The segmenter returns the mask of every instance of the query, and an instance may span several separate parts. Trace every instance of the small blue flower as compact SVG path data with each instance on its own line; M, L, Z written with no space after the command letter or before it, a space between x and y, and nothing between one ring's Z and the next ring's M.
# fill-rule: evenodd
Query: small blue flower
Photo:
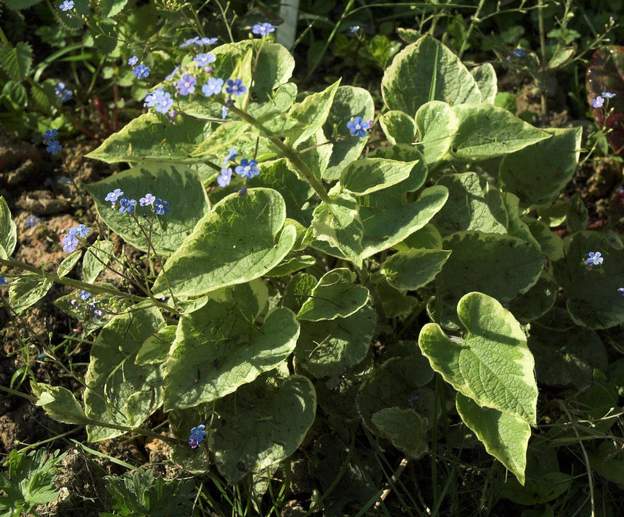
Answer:
M613 92L609 91L605 91L601 93L601 96L606 99L610 99L615 97L617 95Z
M182 43L181 43L179 47L182 48L188 48L188 47L197 45L199 40L199 37L195 36L186 40Z
M622 296L624 296L624 287L621 287L617 289L618 294Z
M242 79L228 79L226 83L226 93L233 95L240 95L244 94L247 90L243 83Z
M348 121L346 125L350 132L351 136L357 137L361 138L367 136L367 132L372 126L372 121L364 121L359 115Z
M135 77L142 80L148 78L150 74L150 68L142 63L140 63L132 69L132 73L136 76Z
M201 424L191 429L190 434L188 441L189 446L194 449L196 448L205 440L206 436L205 425Z
M58 136L58 130L56 129L49 129L44 132L42 136L44 144L48 144L52 141L57 140Z
M233 172L232 168L226 167L222 167L220 173L217 177L217 183L220 187L225 188L230 184Z
M181 78L176 84L176 88L179 94L183 96L187 96L195 92L196 79L193 75L189 74L184 74Z
M257 23L253 25L251 30L253 34L259 36L263 37L268 35L276 30L275 26L267 21L262 23Z
M195 45L198 46L211 46L215 44L218 40L218 38L216 37L200 37L202 38L198 38Z
M134 66L139 62L139 58L135 55L134 55L130 57L127 62L129 66Z
M74 9L75 4L73 0L65 0L59 5L59 9L64 12L66 12L70 11Z
M69 229L66 234L62 239L63 249L66 253L70 253L76 250L80 243L79 239L83 239L87 237L91 232L89 228L83 224L77 226Z
M47 152L53 155L57 155L58 154L62 151L62 147L60 143L58 141L54 140L48 143L46 148Z
M121 189L117 188L112 191L106 194L105 201L110 202L113 208L120 197L121 198L124 194L124 193Z
M90 292L85 290L81 290L79 294L79 298L84 301L88 300L92 296Z
M144 102L145 106L149 108L154 108L158 112L164 114L168 113L173 105L173 99L170 93L161 88L158 88L151 93L146 96Z
M349 27L348 32L352 35L354 35L360 32L361 28L360 25L354 24Z
M209 53L201 53L197 55L196 55L193 61L199 66L202 67L208 67L208 66L216 61L216 57L213 54Z
M139 204L144 207L147 206L152 206L157 198L152 194L148 192L145 196L139 199Z
M226 119L229 113L229 108L227 105L223 105L221 109L221 117L224 121Z
M598 95L600 96L595 97L591 102L591 106L596 109L602 108L604 104L605 100L602 96Z
M260 171L255 160L242 159L240 164L235 168L235 172L239 175L248 179L250 179L258 175L259 175Z
M73 96L73 92L67 88L64 82L58 82L55 86L55 95L59 98L62 103L69 101Z
M584 261L585 265L589 267L598 266L603 264L604 260L603 256L602 256L601 252L597 251L596 252L590 251Z
M124 214L131 214L135 212L137 204L137 200L123 197L119 201L119 213Z
M224 83L223 79L217 78L209 78L207 82L202 86L202 93L205 97L209 97L221 93Z
M80 238L85 238L91 233L91 229L85 225L81 224L76 227L73 228L75 235Z
M230 148L227 155L225 157L223 161L224 166L225 165L236 158L238 155L238 151L234 148Z
M41 219L36 216L31 214L26 218L25 223L24 222L26 228L29 229L34 227L41 223Z
M156 198L153 205L154 212L157 216L161 216L166 215L169 211L169 202L165 200L158 198Z
M5 277L4 276L0 276L0 286L7 285L8 283Z
M527 51L524 49L517 47L519 48L516 48L511 52L512 56L516 57L517 58L523 58L527 56Z

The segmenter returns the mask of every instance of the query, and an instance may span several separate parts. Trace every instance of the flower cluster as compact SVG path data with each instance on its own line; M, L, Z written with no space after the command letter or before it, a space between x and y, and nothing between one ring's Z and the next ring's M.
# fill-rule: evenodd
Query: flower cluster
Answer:
M205 424L200 424L197 426L192 428L189 436L188 443L191 448L195 449L205 440L206 436Z
M605 100L609 101L608 100L616 96L616 94L612 92L608 91L603 91L600 95L596 96L591 102L591 106L596 109L602 108L605 104Z
M70 253L76 250L79 245L81 240L85 239L91 233L91 229L84 225L85 224L81 224L75 227L70 228L62 240L63 248L64 252Z
M208 53L200 53L195 56L193 60L197 65L202 68L207 72L211 72L212 68L209 66L217 60L214 54Z
M268 36L269 34L273 33L276 29L274 25L268 22L263 22L261 23L257 23L252 26L251 32L255 35L262 37Z
M128 59L128 65L132 67L132 72L136 78L141 80L149 77L151 71L149 67L138 60L138 56L134 55Z
M88 291L84 290L80 290L78 295L78 299L72 299L69 304L76 310L82 309L86 309L86 316L90 316L96 318L100 318L104 315L104 311L99 307L96 300L92 299L92 294Z
M117 188L110 192L105 197L105 201L110 202L112 208L118 208L119 213L124 214L130 214L135 213L137 204L143 207L150 207L155 215L160 216L166 215L169 210L169 202L157 197L150 193L144 194L146 195L138 200L126 197L121 189Z
M237 149L231 148L222 163L221 170L217 178L217 182L220 187L227 187L231 182L233 172L244 178L249 179L259 175L260 170L255 159L242 159L239 164L234 161L238 155ZM234 163L234 168L230 167Z
M50 129L45 131L42 136L42 139L48 153L55 155L61 153L62 147L58 140L58 130L54 129Z
M196 36L188 39L183 42L179 47L183 49L193 46L197 47L208 46L212 46L217 42L218 38L214 37L200 37Z
M75 4L73 0L65 0L59 5L59 9L63 12L68 12L74 9L75 5Z
M64 82L58 82L55 86L55 94L62 104L70 100L73 96L73 92L67 88Z
M144 101L144 105L149 108L154 108L158 113L167 114L173 105L173 99L170 93L166 91L162 88L158 88L146 96Z
M372 121L373 120L365 121L360 116L356 116L349 121L346 125L349 130L350 134L355 137L361 138L366 137L373 124Z

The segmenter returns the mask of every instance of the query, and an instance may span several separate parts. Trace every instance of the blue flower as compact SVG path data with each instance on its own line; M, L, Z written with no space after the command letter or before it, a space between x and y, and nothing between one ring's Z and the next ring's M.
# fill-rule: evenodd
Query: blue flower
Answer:
M511 52L512 56L516 57L517 58L523 58L527 56L527 51L524 49L517 47L519 48L516 48Z
M621 287L617 289L618 294L621 294L619 295L624 296L624 287Z
M91 293L85 290L81 290L79 294L80 299L84 301L89 300L87 299L91 298Z
M129 66L135 66L139 61L138 57L135 55L134 55L130 57L127 62Z
M59 98L62 103L69 101L73 96L73 92L67 88L64 82L58 82L55 86L55 95Z
M349 27L348 32L352 35L354 35L360 32L361 28L360 25L354 24Z
M617 95L613 92L609 91L605 91L601 93L601 96L606 99L610 99L615 97Z
M24 222L26 228L29 229L34 227L41 223L41 219L36 216L31 214L26 218L25 223Z
M225 157L223 161L224 166L225 165L236 158L238 155L238 151L234 148L230 148L227 155Z
M228 79L226 85L226 93L233 95L240 95L244 94L247 90L243 83L242 79Z
M221 118L225 120L227 117L229 112L229 108L227 105L223 105L221 109Z
M156 198L153 205L154 213L158 216L162 216L169 212L169 202L165 200L158 198Z
M186 48L190 46L194 46L198 44L199 39L200 38L196 36L186 40L182 43L180 44L180 48Z
M359 115L348 121L346 125L350 132L351 136L353 136L361 138L367 136L367 132L372 126L372 121L364 121Z
M195 92L196 79L193 75L189 74L184 74L181 78L176 84L176 88L179 94L183 96L187 96Z
M106 194L105 201L110 202L113 208L114 208L115 205L118 199L122 197L124 193L121 189L117 188L112 191Z
M144 207L147 206L152 206L157 198L152 194L148 192L145 196L139 199L139 204Z
M587 256L584 261L585 265L589 267L602 265L604 261L604 259L601 253L602 252L597 251L595 252L591 251L589 252L588 252Z
M235 172L239 175L244 177L250 179L258 175L259 175L260 171L255 160L242 159L240 164L235 168Z
M274 25L268 22L261 23L257 23L252 26L252 34L263 37L268 35L276 30Z
M203 38L198 38L198 39L195 44L197 46L211 46L215 44L218 40L218 38L216 37L201 37Z
M196 448L205 440L206 436L205 425L201 424L191 429L190 434L188 441L189 446L194 449Z
M119 199L119 213L124 214L130 214L135 212L137 204L137 200L123 197Z
M161 88L158 88L151 93L147 95L144 102L146 107L153 108L158 112L164 114L168 112L171 108L174 102L172 97L170 93Z
M142 63L140 63L132 69L132 73L134 74L136 78L141 79L145 79L149 77L150 73L150 68Z
M216 61L216 57L213 54L209 53L201 53L197 55L196 55L193 61L199 66L202 67L208 67L208 66Z
M605 101L603 97L599 95L600 96L595 97L591 102L591 106L596 109L602 108L604 104Z
M5 277L4 276L0 276L0 286L5 285L9 284L8 283Z
M44 144L48 144L52 141L57 140L58 134L58 130L56 129L49 129L44 132L42 136Z
M226 167L222 167L220 173L217 177L217 182L219 186L223 188L228 186L231 182L232 174L233 173L232 168Z
M53 155L59 154L62 150L62 146L61 145L58 141L54 140L48 143L46 148L47 152Z
M59 9L64 12L66 12L70 11L74 9L75 4L73 0L65 0L59 5Z
M77 226L69 229L66 234L62 239L63 249L66 253L70 253L76 250L76 249L80 243L79 239L83 239L87 237L91 232L89 228L83 224Z
M217 78L209 78L207 82L202 86L202 94L207 97L221 93L222 88L224 83L223 79Z

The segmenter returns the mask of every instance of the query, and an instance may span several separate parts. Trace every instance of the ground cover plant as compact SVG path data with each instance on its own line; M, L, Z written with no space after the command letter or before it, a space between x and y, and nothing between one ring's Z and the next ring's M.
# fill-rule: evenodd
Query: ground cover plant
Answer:
M54 45L80 35L67 76L46 79L46 69L68 53L64 48L41 60L27 41L12 42L0 32L6 136L0 218L0 279L8 354L0 372L3 405L19 401L45 431L9 441L0 476L1 515L619 515L624 481L620 401L623 394L624 253L621 172L624 75L616 19L585 11L586 18L602 21L589 37L575 29L572 2L438 7L432 3L381 6L389 19L414 20L391 34L373 34L354 2L331 4L325 14L340 14L334 25L323 23L323 7L303 6L298 19L310 21L297 40L288 38L265 6L65 1L56 6L17 1L6 4L18 20L30 6L54 21L39 36ZM15 196L39 162L58 159L82 138L88 142L77 151L89 171L51 186L56 197ZM575 77L570 105L592 121L553 116L553 82L560 77ZM503 90L506 81L521 81L531 91L536 110L518 110L518 93ZM34 214L63 212L62 203L75 209L53 232ZM520 22L535 19L539 49L532 51ZM28 241L47 241L55 260L43 263ZM206 26L216 20L223 28L218 37L207 35ZM547 10L558 13L556 26L544 29ZM588 166L603 171L586 181ZM14 143L36 133L35 144ZM501 57L493 66L484 51ZM488 19L500 25L488 32Z

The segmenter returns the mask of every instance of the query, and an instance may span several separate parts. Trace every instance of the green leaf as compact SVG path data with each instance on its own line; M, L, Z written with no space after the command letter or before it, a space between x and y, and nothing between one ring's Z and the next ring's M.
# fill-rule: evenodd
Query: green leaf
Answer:
M32 64L32 48L27 42L18 42L15 47L7 46L0 47L0 66L13 81L24 81L30 72Z
M175 295L186 297L197 296L228 286L245 283L262 276L279 264L293 247L296 237L295 225L284 225L286 214L285 202L277 191L264 188L249 189L245 196L232 194L219 201L207 215L199 221L191 234L168 259L152 290L155 295L167 295L170 287Z
M163 396L161 365L137 365L135 361L137 353L145 340L164 324L164 319L156 308L143 308L139 307L133 308L130 312L116 316L103 327L91 349L91 357L85 378L84 407L87 416L104 424L109 423L134 428L138 427L157 409L162 405ZM122 435L125 431L102 426L89 425L86 430L89 441L101 441Z
M102 0L99 5L100 11L101 16L105 18L112 18L122 12L126 6L129 0Z
M346 268L339 268L330 271L323 276L312 291L309 298L303 304L297 315L297 319L309 321L332 320L338 318L345 318L353 314L365 305L369 298L369 293L366 287L354 283L356 279L355 273Z
M122 129L107 138L98 148L85 156L108 163L151 161L170 163L191 163L204 161L200 158L192 158L194 149L206 138L207 122L180 114L173 123L168 117L152 113L145 113L134 119Z
M0 196L0 258L6 259L11 256L14 251L17 244L17 233L16 226L12 218L10 210L3 196Z
M554 305L557 299L558 287L551 277L544 272L536 284L531 287L526 293L520 295L509 303L509 308L516 318L523 322L536 320L548 312Z
M369 305L365 305L356 312L345 318L337 318L313 322L302 321L301 336L295 352L297 360L315 377L321 377L341 375L347 370L361 362L366 356L376 328L376 311Z
M513 153L552 137L550 133L532 126L503 109L488 105L460 105L453 108L459 122L458 130L454 135L451 151L453 156L462 160L484 160Z
M328 118L340 81L340 79L323 91L309 95L302 101L294 105L289 112L289 117L296 122L296 125L286 133L288 142L294 147L307 140L317 132L324 125Z
M458 393L456 399L456 408L464 423L475 433L477 437L484 445L488 453L496 458L510 471L515 475L521 485L525 484L526 452L531 433L530 426L526 421L517 416L494 409L480 407L473 400Z
M53 286L53 282L39 275L27 273L21 276L11 283L9 289L9 304L15 313L19 315L23 313L29 308L35 304L45 296Z
M544 223L536 220L527 219L526 221L530 231L539 245L544 255L549 259L554 262L562 258L564 253L564 247L563 240Z
M282 302L283 306L287 307L296 312L297 312L308 297L318 282L316 277L309 273L303 272L292 276L283 295Z
M470 72L478 85L481 95L481 103L494 104L498 90L497 85L497 79L496 72L491 63L484 63L470 70Z
M377 412L372 415L372 422L379 431L380 434L391 441L394 446L402 451L411 458L416 459L421 457L426 453L428 448L426 438L427 423L426 419L411 409L404 409L394 407L390 408L385 408Z
M82 250L78 249L65 257L59 265L57 269L57 275L62 278L68 275L75 266L80 259L82 255Z
M416 138L416 134L417 130L415 122L413 118L407 114L401 111L392 110L385 113L379 119L380 125L387 139L392 145L399 144L412 144Z
M383 264L381 271L391 285L398 289L409 290L414 290L419 289L432 281L441 270L452 252L445 250L413 249L396 253L387 259Z
M164 363L166 359L172 344L175 340L177 325L164 325L151 335L143 342L136 355L135 362L138 365L144 365Z
M266 276L271 277L284 277L301 270L312 266L316 264L316 258L310 255L301 255L288 258L270 271Z
M14 10L21 10L26 9L37 4L41 2L41 0L6 0L6 5L9 9Z
M428 168L424 160L422 153L413 145L399 144L397 145L379 148L367 156L370 158L379 158L403 162L412 162L414 165L407 179L394 186L389 188L387 194L393 195L391 193L403 194L419 190L424 184L427 178L428 172Z
M72 392L65 388L60 386L52 386L47 384L31 381L31 389L33 393L37 398L35 405L42 407L45 413L51 418L62 423L84 425L88 420L80 404L76 399Z
M83 259L81 276L83 281L89 283L94 283L100 273L106 269L108 265L114 257L113 251L114 249L114 245L112 241L106 240L98 240L91 246L86 251Z
M433 224L429 223L419 230L415 232L403 241L393 247L398 251L408 251L411 249L417 249L421 248L428 249L435 249L440 250L443 246L443 240L441 235L437 228Z
M369 137L360 138L351 136L346 125L352 118L359 116L366 120L372 120L374 116L374 104L371 94L365 89L352 86L339 86L336 92L330 112L324 125L324 132L333 143L331 155L327 168L323 173L323 179L327 181L338 180L343 168L358 158L366 145Z
M582 129L578 128L552 129L545 130L552 135L550 139L544 140L503 158L500 164L499 170L500 180L505 190L516 194L525 205L537 205L548 204L555 200L561 191L573 177L577 167L580 153Z
M567 296L566 306L571 316L576 324L595 329L609 328L624 323L624 296L618 293L617 289L624 286L624 250L620 247L616 248L606 234L590 231L577 233L565 242L564 258L555 264L555 277ZM583 264L589 251L599 251L603 255L604 263L596 267L589 267Z
M528 424L536 425L537 386L534 375L534 359L527 345L526 337L521 326L510 312L503 307L496 299L481 293L472 292L461 298L457 306L457 315L465 331L463 339L447 337L439 325L428 322L420 331L419 340L420 349L429 360L431 367L460 393L476 402L479 406L489 408L518 418Z
M544 259L538 250L530 244L518 238L500 234L485 234L478 232L459 232L444 240L444 248L453 252L436 278L436 302L442 309L442 321L445 325L448 319L454 319L454 308L460 298L470 291L478 291L494 297L503 302L508 302L520 294L528 291L538 280L544 266Z
M444 102L438 101L431 101L422 105L416 113L415 118L416 127L420 137L418 147L422 152L427 164L433 164L449 157L449 152L451 148L454 137L459 127L459 121L450 105Z
M369 430L381 437L386 437L385 433L375 425L372 419L375 414L386 408L412 409L423 415L433 415L432 393L423 387L433 379L433 373L426 359L418 354L404 357L395 357L387 360L380 367L376 367L373 372L360 387L357 397L357 407L364 423ZM413 344L416 353L418 348Z
M258 472L278 463L295 452L303 441L307 432L314 422L316 411L316 395L313 385L306 377L293 375L285 379L261 378L252 384L245 386L218 404L217 409L220 418L219 425L210 441L210 447L214 454L216 464L219 470L231 483L235 483L249 472Z
M245 384L251 383L261 374L276 368L287 359L294 349L299 335L299 325L290 309L279 308L270 313L262 325L254 323L264 306L256 299L251 286L247 284L223 290L213 294L205 306L180 320L177 332L166 363L165 390L165 405L167 409L186 408L213 401L232 393Z
M475 79L457 57L446 46L429 36L423 36L419 40L403 49L386 69L382 81L382 93L386 106L392 110L400 110L413 117L420 106L431 100L440 100L452 105L481 102L481 93Z
M417 161L408 162L378 158L363 158L351 163L343 169L340 180L342 187L348 192L357 196L361 196L385 189L406 180L417 163Z
M144 165L115 174L98 182L87 185L87 189L93 197L99 215L109 228L135 247L144 251L148 250L148 238L157 253L168 255L179 249L208 209L207 197L197 175L187 167L180 165ZM118 207L112 208L110 203L105 200L106 194L117 188L121 188L127 198L139 199L148 192L169 202L169 210L165 216L155 216L150 207L136 207L136 218L126 214L119 213ZM100 250L100 258L106 257L110 244ZM137 225L137 219L142 226Z
M507 230L508 218L499 192L492 188L475 173L471 172L444 175L437 183L446 187L449 192L449 199L442 209L434 218L432 222L442 235L446 236L461 231L480 231L486 233L506 234Z

